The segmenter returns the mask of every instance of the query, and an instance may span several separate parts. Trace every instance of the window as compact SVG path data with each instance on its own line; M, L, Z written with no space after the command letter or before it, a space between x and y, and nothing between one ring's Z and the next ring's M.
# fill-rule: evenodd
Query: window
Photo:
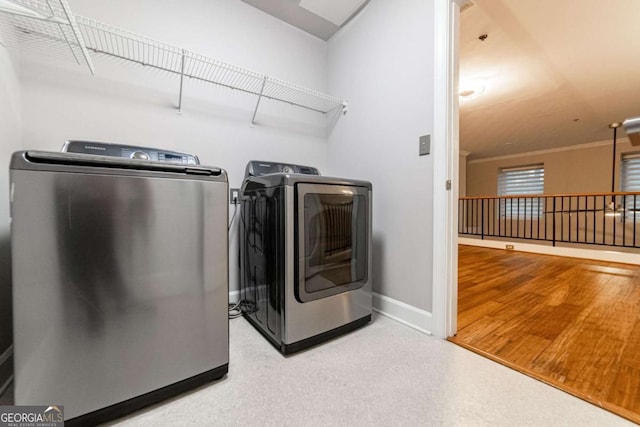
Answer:
M634 153L630 154L626 154L622 156L621 179L621 188L623 192L640 192L640 153ZM640 195L634 196L625 196L625 211L628 216L635 217L640 221Z
M527 166L501 169L498 178L498 195L503 196L528 195L541 195L544 191L544 165L541 164ZM503 218L507 217L528 218L539 218L543 213L544 200L540 198L531 197L529 198L514 198L500 201L500 216Z

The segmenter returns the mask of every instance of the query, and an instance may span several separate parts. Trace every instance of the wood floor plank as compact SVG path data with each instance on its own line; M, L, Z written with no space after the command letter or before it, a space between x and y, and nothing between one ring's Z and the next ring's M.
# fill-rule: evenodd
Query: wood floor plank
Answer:
M484 316L478 320L473 323L473 330L469 331L470 332L464 334L464 338L461 338L467 343L472 344L476 341L482 338L488 334L492 332L498 327L505 323L503 320L498 319L488 316Z
M477 348L481 348L485 351L492 354L498 354L501 350L503 348L511 342L510 338L504 336L498 335L492 332L477 340L471 345ZM464 336L459 339L463 343ZM458 339L456 336L454 339Z
M488 301L475 307L470 308L463 313L459 313L458 318L458 328L462 329L472 323L481 319L489 312L500 309L503 305L498 302L492 301Z
M636 320L634 327L631 332L627 340L626 346L622 351L620 357L620 364L624 365L640 370L640 351L638 350L640 346L640 320Z
M508 359L517 364L528 365L532 363L549 345L551 341L536 335L526 334L518 335L518 339L510 342L497 351L497 355Z
M458 334L450 340L589 401L640 424L640 270L638 266L483 248L459 245L459 279Z
M544 309L539 312L539 314L535 315L534 322L530 325L529 330L533 334L543 337L547 339L554 340L567 329L575 324L581 324L584 314L584 308L569 302L565 302L556 306L548 305L545 304Z
M503 294L496 300L503 304L500 309L489 313L491 316L508 321L522 318L528 314L533 316L532 307L538 307L542 308L544 297L533 293L513 293L513 292L508 295Z
M608 401L626 409L632 409L640 407L640 369L626 365L622 365L619 370L617 375L613 383L613 386L607 398Z
M477 307L486 302L495 301L500 294L500 290L492 289L479 288L475 287L467 291L463 297L458 299L458 305L460 310L465 311L472 308Z
M551 289L544 302L546 305L553 306L559 306L566 302L570 295L570 288L569 284L561 280L555 287Z
M605 335L599 335L592 348L582 347L579 353L574 351L573 356L574 365L567 364L569 375L565 383L578 389L588 390L593 395L595 399L602 400L606 398L613 384L614 379L619 366L618 361L622 342L612 337ZM577 342L582 344L582 340ZM583 356L587 352L587 357Z

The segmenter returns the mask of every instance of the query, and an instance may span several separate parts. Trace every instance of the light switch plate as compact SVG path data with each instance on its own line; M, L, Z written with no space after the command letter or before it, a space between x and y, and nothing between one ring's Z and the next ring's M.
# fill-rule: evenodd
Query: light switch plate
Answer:
M424 135L419 137L419 156L422 156L430 154L430 144L431 136L429 135Z

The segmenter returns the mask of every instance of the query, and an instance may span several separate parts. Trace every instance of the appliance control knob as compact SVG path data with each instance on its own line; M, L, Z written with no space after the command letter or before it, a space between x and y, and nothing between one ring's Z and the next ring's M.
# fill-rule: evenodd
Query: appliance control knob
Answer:
M146 153L142 151L134 151L130 156L131 159L140 160L150 160L150 156Z

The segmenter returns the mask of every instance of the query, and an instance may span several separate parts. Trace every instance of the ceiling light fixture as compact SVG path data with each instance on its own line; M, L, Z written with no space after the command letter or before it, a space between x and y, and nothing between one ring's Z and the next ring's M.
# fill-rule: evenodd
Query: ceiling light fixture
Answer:
M475 98L484 93L485 89L484 85L477 84L479 85L470 85L465 87L461 87L459 92L459 96L460 100L470 100Z

